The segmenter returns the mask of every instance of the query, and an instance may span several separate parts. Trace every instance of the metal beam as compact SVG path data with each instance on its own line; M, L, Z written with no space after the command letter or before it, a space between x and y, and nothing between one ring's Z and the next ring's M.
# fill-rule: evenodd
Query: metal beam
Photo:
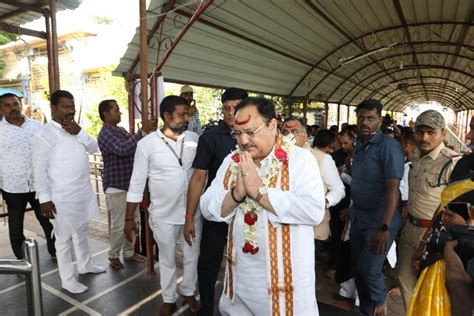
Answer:
M366 48L362 45L354 38L353 39L352 35L344 31L339 25L339 24L334 21L323 12L315 5L313 4L311 0L305 0L305 3L316 13L324 20L328 23L347 39L349 43L350 43L356 46L360 51L365 52ZM376 60L374 60L373 56L369 56L369 57L381 70L385 70L384 66L379 64ZM314 89L314 88L308 92L307 95L310 95ZM389 76L391 75L387 73L388 77ZM395 78L391 78L394 79L395 81Z
M418 73L420 77L420 81L424 87L423 78L418 67L418 61L416 51L414 46L412 43L411 35L409 31L407 26L407 22L403 12L403 10L400 3L400 0L393 0L397 13L404 29L404 32L412 51L413 60L415 65L418 69ZM425 93L427 98L429 97L428 96L425 88Z
M56 6L56 1L50 1L50 11L51 31L52 45L52 49L53 55L52 55L54 66L55 87L55 91L56 90L60 89L60 72L59 68L58 45L57 27L56 14L57 13Z
M385 78L385 75L380 76L376 77L377 76L383 72L379 71L364 79L360 81L363 82L370 78L374 78L375 77L376 78L372 80L365 86L369 86L375 82L383 78ZM445 67L436 65L422 64L418 66L421 69L445 69ZM467 77L468 77L470 81L472 79L472 75L462 70L454 68L450 69ZM394 70L392 73L396 73L406 71L410 71L413 69L405 68L403 69L399 69L399 67L394 67L387 69L389 71ZM356 94L352 98L349 102L344 102L342 103L348 104L352 104L352 102L363 90L364 92L364 88L363 88ZM346 95L342 98L341 98L339 102L343 102L342 101L348 94L347 92ZM353 90L352 88L349 92Z
M366 68L373 65L373 63L369 63L359 68L354 71L349 75L346 77L349 78L355 76L358 72L362 71ZM443 55L441 54L451 55L452 53L440 51L427 51L429 52L424 51L422 52L417 53L421 55L424 54L430 54L434 53L436 54ZM331 93L327 98L328 101L337 91L338 91L341 86L347 82L347 79L346 79L340 83ZM379 61L384 61L388 59L395 58L401 56L398 54L392 54L394 55L387 56L383 58L380 58ZM341 100L347 96L355 87L354 87L348 91L342 98ZM467 58L473 60L471 57L466 56L462 56L463 58ZM318 85L322 82L324 78L318 83Z
M259 42L248 37L228 29L218 25L205 19L201 17L198 22L215 29L240 39L248 42L282 56L301 63L308 66L313 66L313 64L307 61L300 59L299 57L293 56L285 52L279 50L263 43ZM188 16L189 18L189 13L179 9L175 11L175 12L184 16ZM322 68L318 66L312 69L316 69L322 71L326 73L330 72L328 69ZM341 79L346 79L346 78L338 74L333 75ZM352 83L357 84L357 82L353 80L350 80Z
M402 113L406 108L407 106L416 103L420 103L425 101L424 92L423 90L419 90L421 91L409 97L406 96L400 100L393 100L394 103L400 104L404 104L401 108ZM436 101L440 103L453 109L454 111L459 108L452 99L445 96L438 96L435 98L433 98L433 101ZM402 97L405 95L399 95ZM407 101L411 99L413 100L411 101Z
M329 57L334 54L339 50L352 43L353 42L346 42L333 50L327 54L309 69L292 90L289 95L292 95L308 75L311 73L322 63ZM420 22L407 24L408 27L414 27L432 25L473 25L473 22L465 22L443 21L435 21L431 22ZM389 31L404 27L400 25L396 25L398 26L393 26L379 29L377 30L371 31L359 36L354 39L356 41L368 36L372 36L379 33ZM433 43L437 43L434 40Z
M187 23L180 31L172 42L161 61L159 63L154 69L153 73L157 73L161 71L161 69L168 59L181 39L191 27L200 17L205 10L212 4L214 0L203 0L197 8Z
M471 104L473 100L470 100L470 98L456 91L453 87L449 86L445 86L445 87L441 89L437 88L443 85L440 83L427 83L424 88L423 85L419 83L415 83L410 85L410 87L418 86L422 86L424 91L426 87L436 87L436 90L432 89L429 91L436 91L436 94L441 93L446 94L460 100L465 104ZM392 98L391 98L386 102L384 102L384 98L389 97L393 93L398 92L400 93L396 95L405 94L409 94L418 90L412 89L405 92L399 90L396 88L388 92L383 97L378 99L382 104L388 104ZM429 95L435 95L433 92ZM430 96L426 99L429 100Z
M418 79L418 76L408 76L410 77L405 77L398 79L400 80L390 82L386 84L386 85L379 88L378 88L374 94L370 94L365 98L370 98L377 93L381 92L381 90L385 89L388 85L397 83L399 81L403 81L407 80ZM423 78L428 79L434 79L445 80L449 82L460 86L461 87L466 91L472 91L470 88L456 81L452 80L448 78L432 76L426 76ZM380 98L382 99L386 96L385 95Z
M445 100L441 100L437 99L438 100L433 100L443 104L444 105L450 107L455 113L459 111L457 107L452 102L452 101ZM421 101L418 101L423 99L423 93L420 93L419 99L410 101L408 102L404 105L403 106L401 110L401 113L403 113L407 107L408 107ZM403 102L405 102L404 100Z
M438 89L434 87L438 87L437 85L433 87L429 85L427 85L427 91L434 97L426 99L427 102L431 99L443 97L452 100L455 104L457 103L453 101L459 101L458 96L452 93L445 89L442 94L439 89ZM392 97L385 102L386 110L392 110L397 107L395 106L391 106L391 103L395 100L400 97L406 96L408 98L413 98L413 96L419 94L420 92L424 92L424 89L412 89L410 92L406 93L400 93ZM460 109L463 107L456 107Z
M45 32L38 31L13 25L9 24L5 22L0 22L0 30L6 32L15 34L26 35L32 36L44 39L46 39L47 36Z
M458 55L464 45L464 42L469 32L468 33L470 26L468 25L464 25L458 37L456 50L455 51L455 55ZM473 22L474 16L473 5L474 1L470 1L471 11L470 17L468 18L467 22ZM457 57L453 58L452 57L449 67L453 67L457 60ZM450 77L450 73L449 71L446 77ZM446 63L447 59L446 58L444 65L446 67ZM443 73L444 75L444 70Z
M233 36L273 52L280 55L308 66L312 66L312 63L308 61L302 59L297 56L294 56L270 46L263 43L241 34L216 24L206 19L201 17L198 22L205 25ZM183 10L179 9L174 12L184 16L190 17L190 14ZM326 72L327 70L322 69Z
M48 15L44 15L45 21L45 27L47 36L46 41L47 56L48 64L47 63L48 71L48 78L49 90L50 96L56 89L56 85L54 73L56 72L54 70L55 66L53 60L53 54L51 30L50 16Z
M165 4L161 12L162 15L159 16L156 21L152 28L148 34L146 39L147 47L156 32L162 24L165 18L166 18L166 14L164 14L168 12L174 7L175 1L176 0L172 0ZM140 60L140 52L139 52L133 61L127 73L127 74L131 75L131 74L135 73L135 69L138 64Z
M406 98L399 100L395 100L393 101L399 104L404 104L401 108L401 112L405 111L405 110L408 106L412 104L421 103L425 102L424 95L424 91L422 90L416 95L414 100L410 101ZM454 111L459 111L459 109L452 99L447 98L443 96L443 97L432 98L434 99L432 101L440 102L439 103L450 108Z

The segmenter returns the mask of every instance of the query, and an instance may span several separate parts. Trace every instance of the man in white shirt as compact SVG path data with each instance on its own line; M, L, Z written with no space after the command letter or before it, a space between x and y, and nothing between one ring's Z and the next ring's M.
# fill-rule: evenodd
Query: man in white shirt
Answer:
M17 96L11 93L7 93L1 96L1 101L0 108L4 116L0 125L0 179L3 184L2 190L2 194L8 208L8 216L9 234L11 246L16 257L19 259L23 259L22 244L25 239L23 231L24 216L28 202L36 214L35 215L42 227L46 238L48 251L54 260L56 256L56 251L54 245L54 237L52 233L53 227L49 220L41 214L39 201L35 198L32 162L32 138L41 128L41 124L37 121L29 119L21 114L21 102Z
M36 190L43 215L53 220L56 238L56 246L59 272L63 289L75 294L87 291L88 287L78 282L74 274L74 268L72 258L72 248L74 248L79 274L105 272L105 268L94 264L91 258L87 237L88 221L99 214L99 210L95 194L91 186L88 153L94 153L98 151L98 146L96 140L88 135L74 120L75 110L74 98L72 94L63 90L57 90L51 96L51 107L52 121L46 124L40 132L33 138L33 166Z
M220 303L220 310L223 315L271 315L275 314L318 315L315 286L314 256L307 255L314 252L313 227L321 222L324 214L324 196L323 185L316 160L307 150L295 146L289 138L279 135L273 101L262 98L249 98L244 100L237 106L233 134L238 144L238 149L225 158L213 182L201 199L200 206L204 216L209 220L230 222L228 236L226 272L224 290Z
M315 240L322 241L326 241L330 236L330 218L329 207L336 205L345 197L345 190L344 185L341 180L336 166L334 161L330 154L332 150L332 145L336 139L334 133L328 130L321 129L316 134L313 142L315 146L308 149L316 158L323 182L325 191L325 214L322 222L315 227ZM282 130L283 135L293 134L296 142L295 144L300 147L308 147L306 129L304 120L294 117L288 119L283 123ZM316 252L318 250L316 244Z
M147 182L150 194L150 204L149 208L150 218L149 222L159 249L160 284L163 291L162 295L164 303L160 311L160 315L170 315L176 310L176 302L178 298L176 274L176 241L179 236L183 253L183 279L179 287L179 291L192 310L197 312L199 305L195 298L197 283L197 262L199 254L201 224L200 213L194 214L194 220L196 227L196 237L191 246L184 240L183 229L184 225L188 184L193 171L192 165L195 155L199 136L195 133L187 130L189 115L189 104L184 98L177 96L168 96L160 103L160 115L164 122L163 127L155 132L150 134L138 142L134 160L133 171L127 196L127 210L125 218L125 234L129 240L133 240L137 225L134 218L134 214L138 204L142 201L144 188Z

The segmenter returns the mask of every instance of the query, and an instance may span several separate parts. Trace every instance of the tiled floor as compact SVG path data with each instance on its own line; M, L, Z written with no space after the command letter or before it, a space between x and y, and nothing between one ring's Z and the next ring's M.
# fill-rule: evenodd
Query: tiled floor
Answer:
M94 260L103 265L107 265L107 272L99 275L83 275L79 276L80 281L89 286L89 291L79 295L72 295L61 289L56 263L50 259L45 247L44 235L32 212L28 212L25 219L25 236L34 238L39 242L40 252L40 259L43 287L43 298L45 315L156 315L159 307L162 303L160 294L159 275L147 275L144 264L127 264L125 269L117 271L110 268L107 264L107 217L104 211L96 221L91 221L89 234L91 250L94 255ZM27 315L24 279L14 275L0 275L0 315ZM338 286L330 279L324 276L325 266L324 262L317 265L317 294L321 316L331 316L358 315L333 307L337 306L346 309L351 309L353 304L349 301L335 301L334 296L338 290ZM0 221L0 258L13 258L8 239L8 226ZM400 297L388 297L389 315L399 316L403 315ZM180 308L176 314L192 315L185 306ZM222 292L222 282L218 281L216 293ZM159 268L155 263L156 272Z

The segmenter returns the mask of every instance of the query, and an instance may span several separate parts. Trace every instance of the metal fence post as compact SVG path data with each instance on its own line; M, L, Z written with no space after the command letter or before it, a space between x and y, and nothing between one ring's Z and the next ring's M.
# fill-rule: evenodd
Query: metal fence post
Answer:
M42 290L41 285L41 278L39 266L38 247L36 240L32 239L27 239L23 244L23 251L25 259L31 264L31 271L26 276L26 288L27 292L28 312L29 315L42 316L43 314Z

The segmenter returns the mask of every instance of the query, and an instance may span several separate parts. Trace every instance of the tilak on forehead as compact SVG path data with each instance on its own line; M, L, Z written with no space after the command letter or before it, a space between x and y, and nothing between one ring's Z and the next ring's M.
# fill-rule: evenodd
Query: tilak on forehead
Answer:
M288 123L286 125L285 123L285 128L287 128L291 129L297 127L297 124L296 123L292 124Z
M235 120L235 124L239 125L243 125L249 122L251 118L251 116L252 115L248 114L247 119L240 121L236 119Z

